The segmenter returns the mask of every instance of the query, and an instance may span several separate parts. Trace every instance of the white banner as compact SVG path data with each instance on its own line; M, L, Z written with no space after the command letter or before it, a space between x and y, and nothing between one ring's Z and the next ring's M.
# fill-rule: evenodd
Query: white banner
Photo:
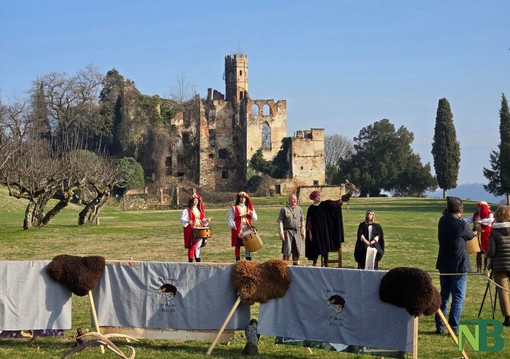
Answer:
M71 329L71 292L61 284L51 279L47 272L46 267L50 261L0 261L0 330L12 331L21 330L60 329Z
M93 292L97 310L99 325L106 326L161 329L200 330L220 329L238 297L232 285L232 275L233 265L195 265L190 263L140 262L131 263L113 264L108 263L100 282ZM226 329L244 329L250 320L250 311L248 306L240 305Z
M258 327L259 334L334 343L411 352L413 347L413 317L404 309L380 301L379 294L380 281L387 272L364 270L293 266L288 268L292 281L288 291L284 297L261 304Z

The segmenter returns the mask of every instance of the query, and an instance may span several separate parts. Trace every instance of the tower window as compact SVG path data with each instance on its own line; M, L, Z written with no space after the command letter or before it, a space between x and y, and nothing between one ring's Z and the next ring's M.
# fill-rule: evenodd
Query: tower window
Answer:
M223 172L222 170L222 179L228 179L228 170L224 170Z
M165 166L168 167L172 167L172 158L171 156L167 156L165 160Z
M271 129L268 123L266 122L264 122L262 126L262 148L265 150L271 150Z
M313 182L313 186L318 186L319 185L319 181L318 180L314 180Z
M228 150L224 148L223 148L219 150L218 155L220 159L227 159L228 155Z
M214 129L210 129L209 132L209 144L211 147L215 147L216 143L216 130Z
M242 76L242 70L240 70L240 76Z

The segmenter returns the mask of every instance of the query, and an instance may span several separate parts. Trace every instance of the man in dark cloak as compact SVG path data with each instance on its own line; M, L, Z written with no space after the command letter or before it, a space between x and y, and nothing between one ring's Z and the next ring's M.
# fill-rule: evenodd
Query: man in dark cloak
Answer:
M319 255L323 256L324 262L324 266L328 267L328 256L329 252L335 252L339 250L344 240L344 233L341 207L342 203L348 201L351 196L350 192L344 195L338 200L329 200L321 201L320 195L320 191L314 191L310 194L310 198L313 202L307 210L306 223L307 233L305 243L305 254L306 258L313 261L313 265L316 266Z

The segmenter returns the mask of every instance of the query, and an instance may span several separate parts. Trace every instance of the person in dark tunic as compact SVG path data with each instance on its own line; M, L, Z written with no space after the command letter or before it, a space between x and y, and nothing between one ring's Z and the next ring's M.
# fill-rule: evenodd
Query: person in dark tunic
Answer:
M344 233L341 207L342 203L348 201L351 196L350 192L344 195L338 200L329 200L321 201L320 195L320 191L314 191L310 194L310 198L313 202L307 210L306 223L306 229L307 231L305 243L305 254L306 258L313 261L313 265L316 266L318 257L322 256L324 260L324 266L328 267L328 256L329 252L338 251L344 241Z
M358 264L358 269L378 269L378 263L381 259L384 253L384 236L382 228L375 220L375 215L373 210L368 210L365 217L365 221L361 222L358 228L354 254L355 259ZM367 257L367 251L369 254Z

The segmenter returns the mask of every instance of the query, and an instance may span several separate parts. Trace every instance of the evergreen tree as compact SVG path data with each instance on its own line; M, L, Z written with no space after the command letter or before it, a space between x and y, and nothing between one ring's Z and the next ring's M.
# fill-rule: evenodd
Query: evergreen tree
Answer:
M453 121L453 117L449 102L445 97L439 100L436 116L436 121L432 146L432 151L435 169L438 185L443 191L443 198L446 198L447 189L452 189L457 186L457 182L460 163L460 145L456 137L456 132Z
M422 165L419 156L413 153L411 146L415 136L402 125L397 131L393 125L388 119L384 119L360 130L359 136L354 139L354 153L351 157L339 159L339 176L334 179L334 183L341 183L347 178L361 189L361 196L378 196L383 189L399 196L422 196L425 190L435 187L436 183L430 172L430 168Z
M51 128L49 120L49 112L45 97L44 87L42 81L34 83L34 88L32 89L31 100L31 116L29 129L29 134L32 139L38 139L51 140Z
M500 124L499 128L500 132L500 138L499 151L492 151L490 157L491 169L484 168L483 171L485 177L489 180L488 184L484 186L487 191L495 195L506 195L507 199L507 204L510 204L510 111L507 100L504 94L502 94L500 113Z
M121 154L121 146L119 138L119 127L122 120L122 98L124 91L124 79L115 68L109 71L108 71L103 80L103 88L100 93L99 97L100 109L100 114L103 118L104 122L109 129L109 137L107 144L110 154L117 156Z

